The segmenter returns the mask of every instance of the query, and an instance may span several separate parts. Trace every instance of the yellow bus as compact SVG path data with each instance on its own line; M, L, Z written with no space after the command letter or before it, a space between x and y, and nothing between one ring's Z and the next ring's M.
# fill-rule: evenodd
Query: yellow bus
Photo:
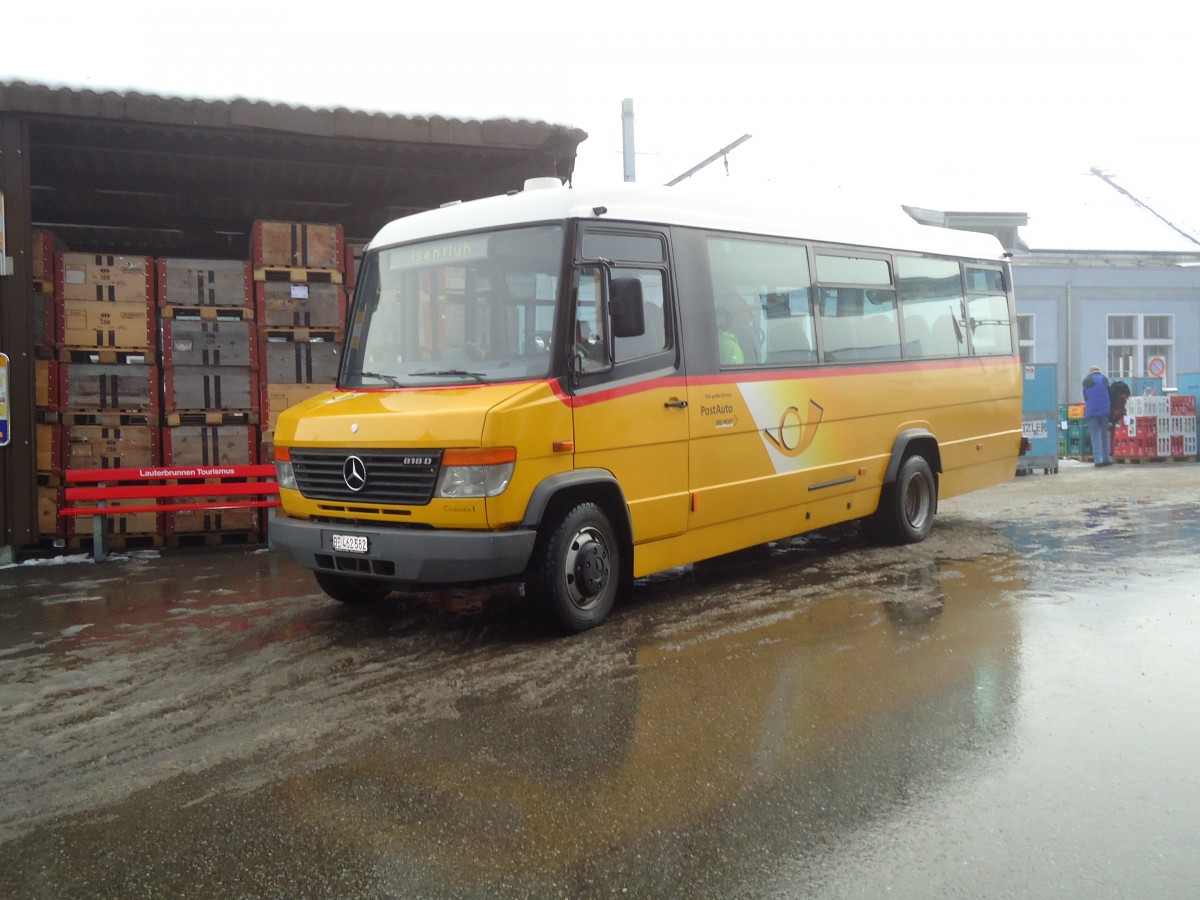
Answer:
M921 226L905 215L856 217L781 203L758 207L682 190L626 185L584 191L537 178L517 193L444 207L391 222L370 242L354 297L337 388L284 411L276 423L274 450L282 505L271 524L272 544L311 569L324 592L345 604L372 604L399 590L519 579L559 626L575 633L605 619L619 592L637 577L848 521L861 520L869 533L896 543L921 541L931 530L938 499L1009 480L1021 448L1021 382L1010 271L994 237Z

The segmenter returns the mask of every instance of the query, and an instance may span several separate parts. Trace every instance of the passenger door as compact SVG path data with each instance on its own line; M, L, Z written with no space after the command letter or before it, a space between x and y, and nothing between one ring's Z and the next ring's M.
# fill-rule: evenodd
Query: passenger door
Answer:
M574 411L576 469L593 468L610 472L620 484L631 513L635 545L679 534L686 530L688 513L688 420L664 235L651 232L587 231L581 234L573 290L574 297L572 402ZM628 328L629 319L615 301L613 284L640 287L641 327Z

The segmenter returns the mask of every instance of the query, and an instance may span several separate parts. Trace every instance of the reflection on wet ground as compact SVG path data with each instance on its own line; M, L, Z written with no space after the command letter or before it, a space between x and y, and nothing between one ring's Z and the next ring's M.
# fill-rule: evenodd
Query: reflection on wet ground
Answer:
M906 827L933 845L969 840L990 807L1018 808L1013 787L1024 777L1051 796L1063 774L1038 771L1027 755L1089 688L1078 670L1102 632L1104 593L1117 577L1138 597L1170 583L1159 563L1193 553L1200 527L1195 503L1086 503L1056 514L994 514L948 505L931 540L909 548L866 547L851 529L803 538L640 580L606 627L566 641L542 624L515 587L409 594L387 609L357 614L320 598L309 574L270 553L226 553L0 572L0 751L11 763L0 775L0 866L17 894L447 896L587 896L604 894L718 896L869 896L922 883L903 860L922 860L934 882L979 895L1004 896L1010 881L974 883L951 851L941 857L904 839ZM1073 640L1071 664L1056 659L1066 633ZM943 796L959 797L968 813L937 805ZM862 843L873 834L898 857Z

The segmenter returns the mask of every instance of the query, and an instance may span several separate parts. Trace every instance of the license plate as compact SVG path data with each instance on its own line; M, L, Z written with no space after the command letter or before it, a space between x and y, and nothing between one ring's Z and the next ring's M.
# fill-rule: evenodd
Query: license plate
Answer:
M332 549L336 551L367 554L369 547L367 536L334 534L331 537Z

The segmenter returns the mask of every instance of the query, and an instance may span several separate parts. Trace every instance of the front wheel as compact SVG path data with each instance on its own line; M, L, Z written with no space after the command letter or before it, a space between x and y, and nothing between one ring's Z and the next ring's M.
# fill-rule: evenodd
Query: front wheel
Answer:
M898 544L916 543L925 539L931 531L936 509L937 490L935 477L927 461L921 455L913 455L904 460L894 482L883 487L878 510L867 522L869 533L889 543Z
M346 605L360 607L376 605L386 598L395 589L389 582L351 576L336 575L317 571L313 574L321 589L331 598Z
M586 502L574 507L546 532L546 538L529 569L529 588L561 627L572 633L582 632L597 625L605 619L613 607L621 572L620 550L613 527L604 512L594 503Z

